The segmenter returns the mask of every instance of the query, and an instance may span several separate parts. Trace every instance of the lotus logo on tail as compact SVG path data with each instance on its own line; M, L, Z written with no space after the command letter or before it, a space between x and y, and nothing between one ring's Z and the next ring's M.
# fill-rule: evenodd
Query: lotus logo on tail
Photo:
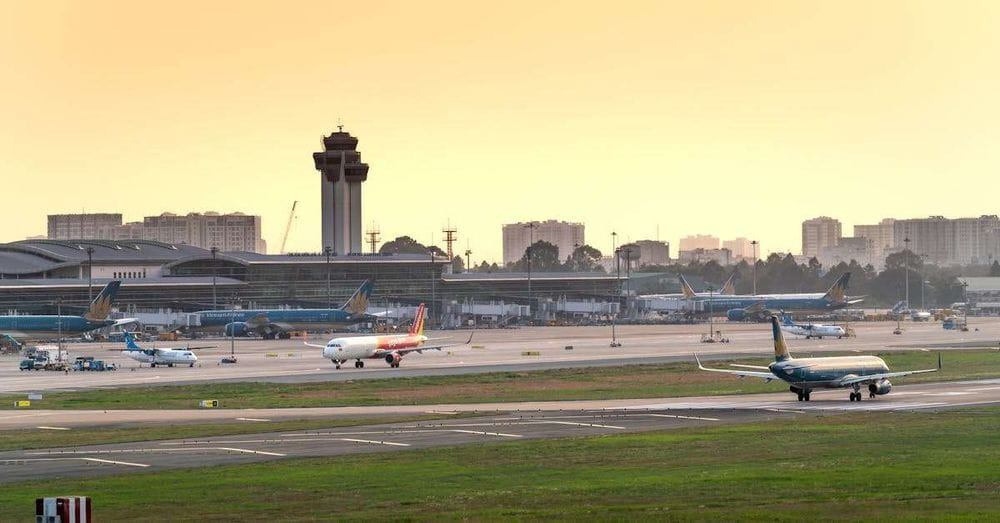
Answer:
M122 282L116 280L108 283L91 304L84 316L88 321L97 322L103 321L107 319L112 309L113 303Z
M846 301L847 297L846 293L848 287L848 283L850 276L849 272L842 275L830 288L827 292L824 297L834 303L842 303Z
M369 298L373 290L374 285L369 280L365 280L362 284L341 308L343 310L353 315L366 314L369 303Z

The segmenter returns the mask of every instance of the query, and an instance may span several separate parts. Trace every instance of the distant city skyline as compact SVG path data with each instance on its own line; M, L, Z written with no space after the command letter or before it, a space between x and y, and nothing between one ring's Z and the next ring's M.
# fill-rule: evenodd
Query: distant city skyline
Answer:
M800 221L820 215L835 216L846 228L895 217L972 216L998 213L992 189L1000 164L992 138L1000 113L995 27L1000 4L959 5L889 1L874 4L802 3L633 2L625 10L578 3L567 18L565 4L512 1L503 8L465 3L361 3L332 13L328 2L306 0L284 4L174 2L170 5L13 1L5 11L6 29L0 32L0 65L7 75L0 87L0 155L4 160L6 222L0 241L11 241L45 233L45 214L108 210L138 217L152 202L180 213L231 207L263 218L263 236L277 250L293 200L300 203L287 250L321 251L319 183L311 155L339 124L359 139L372 176L365 184L365 228L374 223L386 240L404 234L441 245L441 228L449 222L460 230L456 246L475 260L500 260L502 223L550 218L586 224L588 242L607 254L614 230L624 242L658 238L672 243L699 230L720 237L758 239L762 253L800 250ZM304 21L324 18L323 31L304 30Z

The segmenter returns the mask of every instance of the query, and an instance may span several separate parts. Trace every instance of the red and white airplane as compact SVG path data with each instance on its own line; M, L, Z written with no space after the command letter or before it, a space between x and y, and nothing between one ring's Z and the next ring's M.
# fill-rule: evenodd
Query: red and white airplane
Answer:
M323 349L324 358L330 359L338 370L347 360L356 359L355 368L364 368L364 359L383 359L393 368L399 368L401 357L411 352L421 353L426 350L439 350L443 348L471 343L472 334L466 342L447 345L427 346L423 344L433 340L423 335L423 328L426 311L424 304L419 304L413 324L407 334L375 336L363 336L336 338L332 339L325 345L304 343L309 346Z

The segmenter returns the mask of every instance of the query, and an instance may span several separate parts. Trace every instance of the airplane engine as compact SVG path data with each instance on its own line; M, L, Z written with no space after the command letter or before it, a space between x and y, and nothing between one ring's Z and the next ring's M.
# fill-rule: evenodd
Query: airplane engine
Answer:
M233 336L244 337L250 335L251 330L248 324L244 322L232 322L225 325L225 336Z
M874 394L878 395L882 395L887 394L891 391L892 387L891 382L887 379L883 379L878 382L869 385L869 391Z
M730 321L743 321L747 319L747 312L743 309L731 309L727 311L727 319Z
M393 352L393 353L386 355L385 360L391 367L398 367L400 363L402 355L397 352Z

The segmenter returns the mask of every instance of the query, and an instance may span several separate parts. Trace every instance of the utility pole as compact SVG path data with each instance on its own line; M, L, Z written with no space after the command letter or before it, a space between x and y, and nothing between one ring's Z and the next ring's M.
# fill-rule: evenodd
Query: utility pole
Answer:
M534 315L534 306L532 300L531 272L532 268L532 250L534 241L533 240L533 231L535 227L535 222L529 222L525 227L529 229L529 244L526 250L527 264L527 289L529 309L529 318L533 319Z
M380 232L378 228L373 225L372 229L366 232L368 238L367 243L369 243L371 253L376 255L376 246L378 242L380 236Z
M324 249L324 253L326 257L326 280L327 308L332 309L331 278L330 262L332 251L331 246L326 246Z
M93 301L92 287L92 260L94 249L91 245L86 248L86 252L88 256L88 301L91 302Z
M433 250L429 250L430 258L431 262L430 266L431 284L432 295L431 306L431 311L436 311L435 302L436 304L436 288L435 281L436 279L434 267L435 255ZM427 315L427 319L432 319L430 327L433 327L433 312Z
M905 246L904 253L904 262L905 284L905 306L908 311L910 307L909 300L909 283L908 285L909 277L909 244L911 240L907 237L903 239Z
M454 255L453 252L453 244L457 239L457 229L453 227L450 224L441 231L445 234L444 242L445 241L447 249L446 250L448 257L449 261L453 260Z
M757 262L758 258L757 251L757 247L759 243L757 240L752 240L751 244L753 248L753 272L752 270L753 278L753 295L757 295Z
M212 282L213 304L213 310L217 310L217 296L216 279L217 273L216 262L218 250L218 247L212 246L210 250L213 259L212 266Z

